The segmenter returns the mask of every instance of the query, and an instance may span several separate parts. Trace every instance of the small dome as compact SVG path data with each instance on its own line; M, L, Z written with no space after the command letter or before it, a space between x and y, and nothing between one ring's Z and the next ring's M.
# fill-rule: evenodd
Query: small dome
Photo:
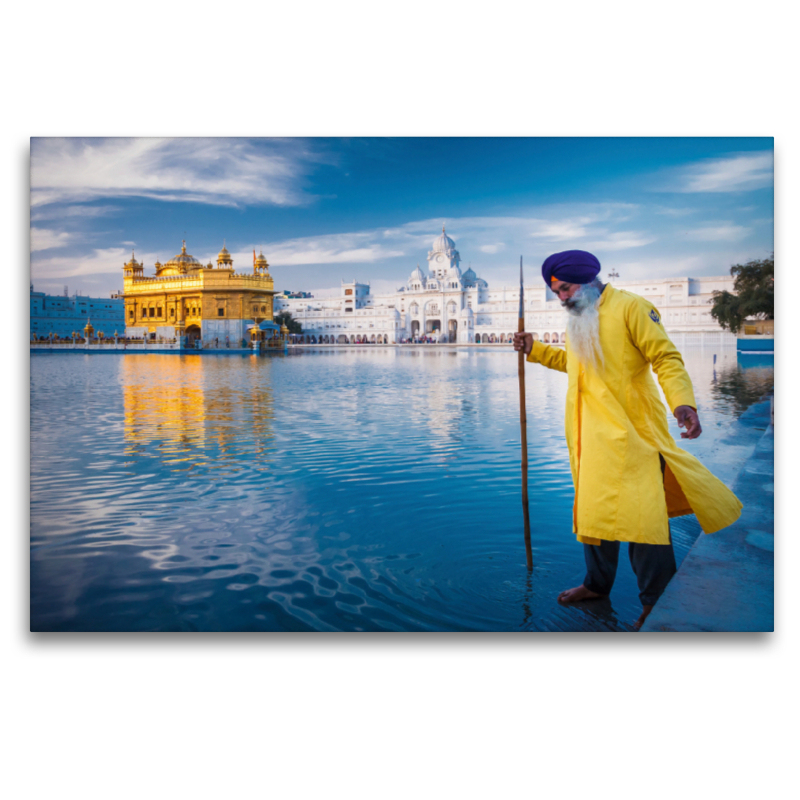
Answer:
M226 264L232 266L233 260L229 252L226 248L225 244L223 244L223 248L219 253L217 259L217 264L220 265Z
M182 249L180 254L178 254L168 261L164 266L177 268L181 272L189 270L202 268L202 264L194 256L187 254L186 249L185 241L183 241Z
M434 252L446 253L451 250L455 250L455 242L450 237L446 235L445 227L443 224L442 234L435 239L433 243L432 250Z
M127 268L133 268L142 266L136 260L134 251L132 251L131 259L128 263L124 265Z
M459 316L464 318L468 318L473 316L473 310L468 307L464 307L459 311Z
M423 273L418 264L415 270L411 274L408 282L420 281L423 285L427 282L427 278Z
M154 265L156 269L160 268L162 266L160 262L157 260Z
M263 254L263 252L260 252L259 255L256 260L256 264L259 265L268 266L267 260L266 258Z
M467 281L473 281L477 279L477 276L471 266L462 274L462 278Z

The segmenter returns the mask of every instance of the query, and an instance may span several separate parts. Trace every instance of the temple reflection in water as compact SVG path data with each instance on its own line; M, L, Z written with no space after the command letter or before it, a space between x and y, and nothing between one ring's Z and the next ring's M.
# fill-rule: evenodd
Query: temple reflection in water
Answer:
M175 369L175 356L152 354L145 359L128 357L121 362L120 376L123 392L125 454L132 457L148 454L177 469L189 469L202 463L210 469L240 468L245 464L250 468L269 469L269 443L273 436L273 399L270 387L255 374L251 380L237 386L227 386L218 373L233 369L232 364L191 355L181 357L180 369ZM255 372L264 372L264 361L248 366Z

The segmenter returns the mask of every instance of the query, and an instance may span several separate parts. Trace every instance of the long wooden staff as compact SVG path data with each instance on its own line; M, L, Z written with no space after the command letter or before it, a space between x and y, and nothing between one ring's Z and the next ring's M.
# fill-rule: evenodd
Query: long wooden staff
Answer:
M523 347L518 356L518 368L520 403L521 450L522 482L522 501L524 517L524 532L527 566L528 570L532 570L533 566L530 527L528 493L528 466L527 443L527 424L525 390L525 355ZM518 321L518 332L525 332L524 305L523 266L521 255L520 260L520 295Z

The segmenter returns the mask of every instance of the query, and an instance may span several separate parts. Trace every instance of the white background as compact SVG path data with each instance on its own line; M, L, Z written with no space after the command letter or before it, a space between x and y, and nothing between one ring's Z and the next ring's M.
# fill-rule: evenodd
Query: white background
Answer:
M797 624L790 567L797 565L797 524L790 512L797 471L791 469L797 426L792 414L792 300L797 291L798 160L796 26L778 2L608 2L467 4L411 1L399 4L308 2L295 4L55 3L18 4L4 11L2 177L6 293L4 421L12 450L3 458L6 556L3 575L3 787L11 798L127 798L263 796L312 797L506 797L519 792L545 798L786 797L792 792L797 722ZM621 635L34 635L28 632L28 174L29 136L170 135L775 135L779 346L776 634L755 635Z

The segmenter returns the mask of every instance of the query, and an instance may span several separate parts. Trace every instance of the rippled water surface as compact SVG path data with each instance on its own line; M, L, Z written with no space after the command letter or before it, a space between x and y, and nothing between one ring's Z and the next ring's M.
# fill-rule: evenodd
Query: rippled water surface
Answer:
M571 531L572 486L562 425L567 376L530 365L527 370L531 514L535 570L526 571L520 495L518 387L514 352L473 348L312 349L276 356L38 353L31 357L31 625L33 630L117 631L303 631L626 630L640 611L635 580L623 553L612 599L569 608L557 605L556 593L583 580L583 554ZM696 387L705 432L699 440L682 444L712 468L725 466L726 455L719 441L731 420L772 386L772 367L743 371L734 353L699 352L685 356ZM700 532L694 517L671 522L679 560Z

